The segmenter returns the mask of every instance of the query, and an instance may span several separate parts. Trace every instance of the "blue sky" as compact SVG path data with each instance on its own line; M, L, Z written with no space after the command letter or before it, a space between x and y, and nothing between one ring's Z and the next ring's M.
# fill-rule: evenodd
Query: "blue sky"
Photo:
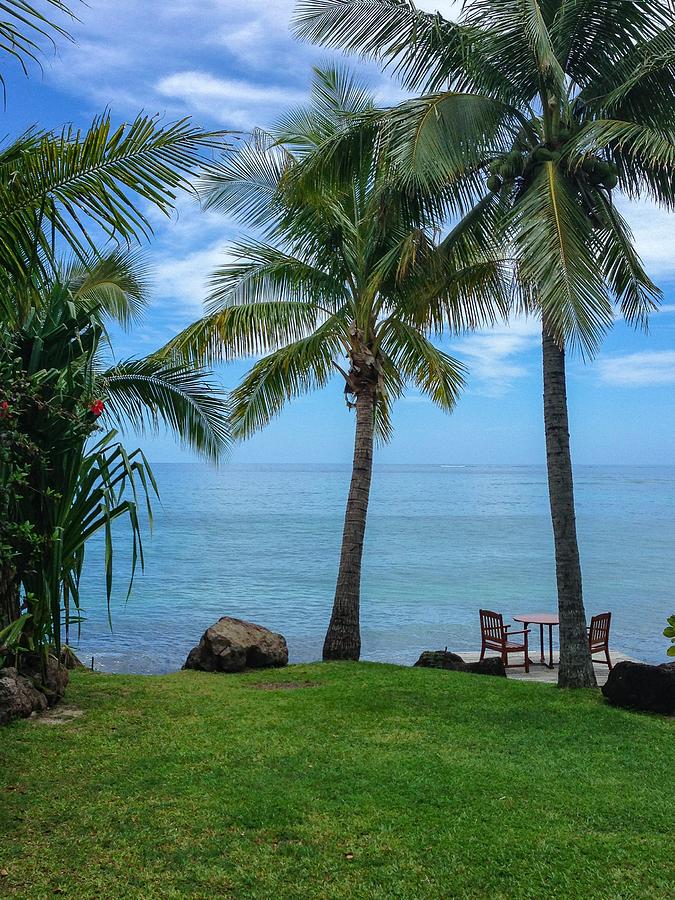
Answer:
M81 21L71 27L77 43L63 44L27 82L18 71L8 71L4 134L11 135L33 123L56 128L67 122L84 126L107 106L121 122L142 110L161 113L167 121L190 113L203 126L244 130L273 122L283 108L303 101L312 65L336 58L330 52L294 41L288 28L295 0L142 0L92 0L78 9ZM673 218L647 204L624 206L641 254L665 295L663 311L654 317L649 336L635 333L619 322L592 364L569 360L569 386L575 461L584 464L672 464L675 460L675 266ZM469 386L454 415L446 416L411 391L395 410L395 440L377 453L379 462L406 463L532 464L544 461L538 322L518 321L494 330L465 336L449 346L469 366ZM218 215L205 214L186 198L172 221L156 219L156 240L146 249L154 281L154 300L145 325L121 339L116 349L121 356L150 351L199 315L209 271L227 256L228 243L242 234L240 227ZM294 402L265 432L235 449L234 462L348 462L351 457L353 419L344 407L341 384L337 380L323 392ZM382 102L393 102L401 96L398 86L372 66L358 65ZM191 459L168 437L143 440L151 461ZM218 373L226 387L234 386L247 365L234 363ZM457 3L426 0L418 5L452 15Z

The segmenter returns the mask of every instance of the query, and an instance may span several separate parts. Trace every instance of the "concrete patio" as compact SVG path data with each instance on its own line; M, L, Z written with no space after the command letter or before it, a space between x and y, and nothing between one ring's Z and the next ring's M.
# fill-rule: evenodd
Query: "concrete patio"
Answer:
M554 668L550 669L539 664L531 665L527 675L523 668L507 668L507 678L553 684L557 683L559 655L557 651L553 653ZM599 687L606 682L608 675L608 666L600 664L594 664L595 673ZM611 651L610 655L614 666L620 661L637 661L623 653ZM466 662L478 661L480 657L480 652L461 652L460 654ZM512 661L518 663L522 660L522 656L514 655ZM536 652L530 657L535 660L539 660L539 654ZM492 653L487 653L486 657L499 655Z

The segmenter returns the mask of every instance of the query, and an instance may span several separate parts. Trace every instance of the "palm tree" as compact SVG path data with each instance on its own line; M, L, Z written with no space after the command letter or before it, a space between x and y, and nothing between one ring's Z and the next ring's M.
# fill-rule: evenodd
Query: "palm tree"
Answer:
M451 236L435 243L433 227L444 198L427 201L421 193L391 191L376 164L376 140L361 139L354 165L329 183L315 164L317 148L356 116L374 108L372 98L344 72L316 70L310 105L289 114L270 135L256 134L253 141L210 173L202 182L206 207L233 214L246 224L263 229L265 239L238 243L233 249L238 260L215 271L208 313L166 348L191 360L211 360L263 354L231 396L233 434L241 439L264 427L291 398L326 385L337 372L343 379L347 406L356 412L354 456L333 609L323 648L323 659L359 659L361 642L359 621L361 566L371 481L374 440L391 437L390 408L410 383L446 412L453 410L465 378L462 365L432 344L428 336L434 323L450 321L455 326L492 318L502 289L502 267L487 254L479 255L472 241Z
M478 215L505 247L517 273L525 308L542 319L544 407L549 493L554 535L561 640L560 686L573 687L596 684L588 646L576 526L564 361L569 348L592 356L614 319L615 303L628 321L643 327L660 296L633 247L629 229L612 199L617 189L629 198L651 197L671 210L675 205L675 17L673 3L650 0L466 0L458 23L418 11L410 0L300 0L296 31L303 37L377 58L420 96L379 117L383 144L404 184L448 191L448 183L456 187L455 213L471 210L472 228Z

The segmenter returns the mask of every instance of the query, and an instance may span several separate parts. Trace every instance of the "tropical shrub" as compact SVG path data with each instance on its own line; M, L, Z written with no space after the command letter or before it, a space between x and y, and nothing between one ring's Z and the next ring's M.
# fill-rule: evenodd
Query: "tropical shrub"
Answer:
M117 439L113 419L140 427L165 423L207 456L216 457L227 442L226 407L203 371L152 360L131 360L103 369L100 357L107 338L106 318L128 321L143 303L142 285L129 258L116 254L111 258L91 261L86 269L78 266L65 267L46 292L33 297L25 316L16 310L13 330L0 341L0 454L3 488L0 498L6 523L0 532L0 591L5 629L0 634L0 642L22 650L61 648L62 632L79 621L79 583L87 540L98 531L104 532L106 596L110 599L113 573L112 521L124 515L130 526L132 538L132 576L143 555L138 508L139 497L151 517L150 496L157 491L151 471L140 449L129 454Z

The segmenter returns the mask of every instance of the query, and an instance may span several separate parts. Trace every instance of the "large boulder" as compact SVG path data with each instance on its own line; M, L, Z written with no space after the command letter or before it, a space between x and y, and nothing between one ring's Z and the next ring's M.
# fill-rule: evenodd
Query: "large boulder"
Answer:
M34 712L40 712L58 703L64 695L69 679L69 672L54 655L48 655L44 665L39 654L23 652L17 655L12 653L6 654L5 668L0 670L0 724L5 724L15 718L30 716Z
M197 646L191 650L183 667L185 669L194 669L211 672L239 672L247 668L284 667L288 662L288 651L286 642L283 636L256 624L226 616L206 630Z
M609 702L620 707L670 715L675 715L675 663L656 666L628 661L618 663L610 672L607 681L602 688L602 692Z
M43 665L42 657L37 653L22 652L15 658L10 657L11 664L15 666L23 676L28 677L36 689L40 691L46 696L49 706L53 706L63 698L69 681L69 670L52 654L48 655Z
M438 651L424 651L413 666L420 667L440 668L449 670L502 677L506 677L506 670L500 657L490 657L481 661L466 663L459 655L446 651Z
M13 667L0 668L0 725L6 724L16 718L27 718L34 712L44 711L48 705L48 700L44 693L36 688L31 679L21 674Z

